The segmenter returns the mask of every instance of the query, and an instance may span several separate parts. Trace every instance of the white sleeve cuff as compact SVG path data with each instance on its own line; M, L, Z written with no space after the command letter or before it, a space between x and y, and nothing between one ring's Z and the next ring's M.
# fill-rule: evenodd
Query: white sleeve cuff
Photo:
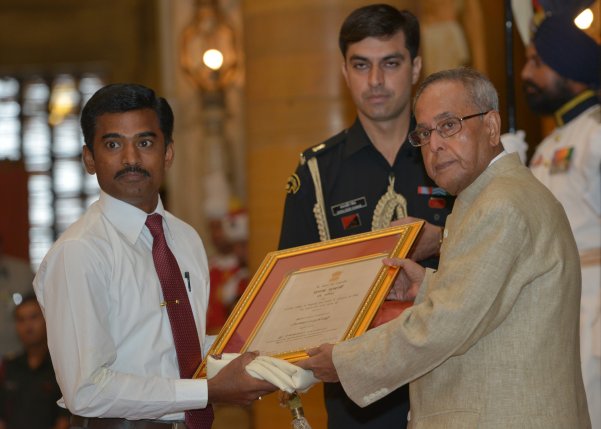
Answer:
M206 408L208 401L208 388L206 379L179 379L175 384L176 402L185 406L185 409L195 409Z

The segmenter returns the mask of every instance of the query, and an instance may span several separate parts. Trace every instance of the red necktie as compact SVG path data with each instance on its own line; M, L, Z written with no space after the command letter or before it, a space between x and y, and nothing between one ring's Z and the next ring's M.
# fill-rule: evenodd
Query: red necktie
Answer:
M174 256L167 244L164 234L161 215L156 213L147 217L146 224L153 237L152 253L156 271L160 281L173 335L178 360L180 378L191 378L202 360L201 349L190 303L180 269ZM188 429L210 429L213 419L213 407L209 405L204 409L185 411L185 421Z

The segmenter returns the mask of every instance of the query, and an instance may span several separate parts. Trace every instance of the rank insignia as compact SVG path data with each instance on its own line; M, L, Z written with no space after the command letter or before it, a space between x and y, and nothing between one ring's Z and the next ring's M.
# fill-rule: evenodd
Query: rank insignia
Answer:
M360 217L358 213L354 213L340 218L343 228L346 232L346 230L361 226L361 222Z
M318 152L326 147L325 143L321 143L321 144L315 146L310 149L314 152Z
M301 184L299 176L296 174L294 174L289 177L285 188L287 193L289 194L293 194L297 193L300 188Z
M565 147L559 149L554 152L549 173L554 174L568 171L570 167L571 162L574 149L573 147Z

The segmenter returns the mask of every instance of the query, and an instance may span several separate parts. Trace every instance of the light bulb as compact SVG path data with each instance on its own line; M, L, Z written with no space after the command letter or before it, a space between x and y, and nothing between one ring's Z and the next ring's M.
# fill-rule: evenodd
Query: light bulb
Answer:
M208 67L213 70L219 70L223 64L223 54L219 50L215 49L210 49L205 51L203 55L203 63Z
M582 30L588 29L591 25L593 21L593 13L591 9L587 8L578 15L574 20L575 25Z

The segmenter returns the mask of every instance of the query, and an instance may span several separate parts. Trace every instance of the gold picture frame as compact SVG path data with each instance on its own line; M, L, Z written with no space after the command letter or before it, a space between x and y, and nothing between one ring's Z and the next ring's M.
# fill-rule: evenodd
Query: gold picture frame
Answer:
M308 357L305 350L325 342L335 343L358 336L366 331L381 304L385 299L398 271L398 267L389 267L382 264L381 259L385 257L406 257L423 226L423 221L416 222L322 242L268 253L234 308L207 354L238 353L251 349L293 362ZM206 373L206 358L196 371L194 377L204 377Z

